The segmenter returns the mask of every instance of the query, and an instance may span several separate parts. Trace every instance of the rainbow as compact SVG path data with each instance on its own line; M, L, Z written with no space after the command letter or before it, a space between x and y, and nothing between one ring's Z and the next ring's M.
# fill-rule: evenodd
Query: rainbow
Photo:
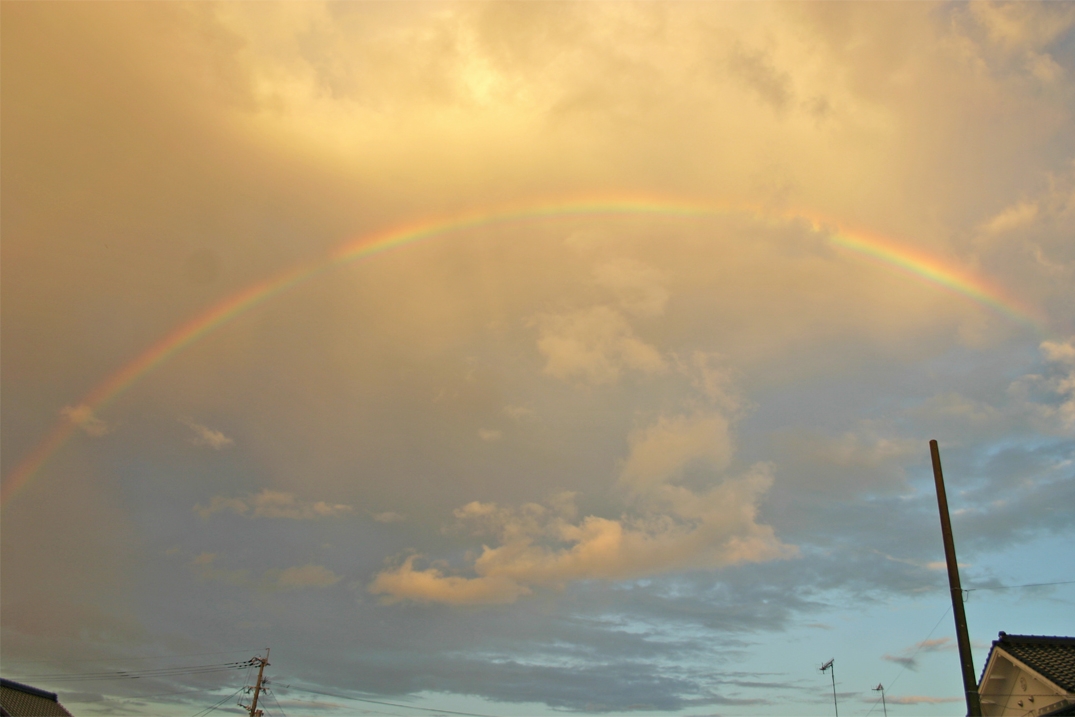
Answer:
M328 270L398 248L466 229L523 219L604 214L700 217L740 213L777 221L808 220L816 231L827 233L832 244L896 268L931 284L938 285L969 298L1020 323L1042 330L1045 323L1033 309L1019 302L998 287L960 267L897 242L845 227L838 223L804 213L778 214L747 205L724 205L642 195L614 196L581 199L520 203L447 215L397 226L342 243L319 261L291 268L234 293L176 328L93 388L75 405L86 415L93 415L179 352L246 311ZM78 423L65 417L11 472L0 487L0 506L5 506L77 429Z

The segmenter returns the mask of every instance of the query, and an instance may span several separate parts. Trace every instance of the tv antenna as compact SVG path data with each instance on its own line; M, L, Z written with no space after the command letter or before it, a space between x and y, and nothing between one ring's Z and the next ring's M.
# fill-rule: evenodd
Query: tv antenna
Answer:
M835 686L835 681L834 658L828 661L819 668L822 673L829 671L832 679L833 696L834 700L834 706L836 717L838 717L838 708L836 691Z
M881 695L881 699L883 706L884 713L884 717L887 717L887 706L885 702L885 696L883 684L879 683L877 687L873 688L872 687L873 691L880 691Z

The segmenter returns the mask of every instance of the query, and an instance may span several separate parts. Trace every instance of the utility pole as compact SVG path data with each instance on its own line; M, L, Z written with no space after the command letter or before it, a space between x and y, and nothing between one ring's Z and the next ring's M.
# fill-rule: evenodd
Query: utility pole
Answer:
M883 684L879 684L876 688L873 688L873 691L880 691L881 693L882 704L883 704L884 717L887 717L887 706L885 702L885 696Z
M838 717L838 711L837 696L835 686L835 680L834 659L831 659L823 665L820 669L821 672L831 671L830 673L832 680L835 716Z
M262 717L264 712L257 709L259 697L263 682L263 674L264 668L270 664L268 660L270 648L266 648L266 654L265 658L257 657L253 660L259 663L259 669L256 683L254 689L252 701L249 707L249 717Z
M982 713L974 667L963 600L963 592L961 586L941 464L937 440L929 440L939 511L956 631L958 650L961 663L968 717L981 717Z

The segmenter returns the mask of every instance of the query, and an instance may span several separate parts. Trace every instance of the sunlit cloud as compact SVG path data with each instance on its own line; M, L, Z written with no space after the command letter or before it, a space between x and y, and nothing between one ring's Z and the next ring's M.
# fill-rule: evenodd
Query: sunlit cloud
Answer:
M241 587L256 588L264 591L293 590L312 588L327 588L339 582L343 577L320 565L309 564L281 569L270 569L257 576L250 569L244 568L232 569L221 567L218 560L220 555L213 553L201 553L190 562L190 566L200 581L218 582Z
M537 318L539 329L538 348L546 360L545 373L563 380L579 380L594 384L609 384L617 382L625 371L632 370L650 374L662 372L667 368L666 361L655 347L638 338L625 318L615 309L605 306L597 306L562 314L545 314Z
M230 511L247 517L278 518L301 520L312 520L347 515L354 511L352 506L344 504L332 504L321 501L301 501L291 493L266 489L260 492L242 497L213 496L208 506L196 505L194 511L204 519L216 513Z
M529 503L516 508L475 501L456 509L454 515L471 534L490 539L469 567L470 575L446 573L446 566L414 567L420 555L410 555L399 564L380 572L367 589L386 600L470 604L510 603L538 588L560 589L576 580L623 580L678 570L703 569L797 557L797 547L780 542L771 527L756 522L757 502L773 483L768 466L760 464L738 477L720 476L734 453L728 419L716 412L701 413L659 417L655 423L632 434L619 479L632 510L617 520L591 515L579 519L575 493L561 493L545 504ZM696 466L711 474L711 487L695 488L678 483L687 469Z
M203 445L208 446L216 450L220 450L234 443L233 439L224 435L222 432L194 422L189 420L185 420L181 419L181 422L188 426L194 432L194 436L190 441L196 445Z
M98 438L111 433L113 429L108 423L96 416L92 408L84 403L76 406L65 406L59 412L86 434L92 437Z
M965 588L1051 581L1071 542L1075 411L1075 132L1072 113L1074 8L1064 3L314 3L3 3L3 454L3 659L54 675L102 659L203 653L272 644L274 680L285 668L328 693L484 714L675 712L794 713L829 685L810 666L835 655L845 691L908 667L888 705L958 702L944 643L909 644L937 622L947 597L927 439L941 440ZM992 635L1024 612L1043 624L1064 624L1063 587L973 592L973 632ZM108 707L156 716L179 706L130 681L109 684ZM204 687L183 677L159 693ZM284 709L332 711L297 698Z
M372 513L371 516L374 520L380 523L394 523L406 521L406 517L404 514L393 511L382 511L384 512Z
M620 305L624 310L637 316L651 317L662 315L669 298L669 293L664 285L665 279L661 272L655 268L632 259L621 258L595 267L594 274L595 283L609 290L616 295Z

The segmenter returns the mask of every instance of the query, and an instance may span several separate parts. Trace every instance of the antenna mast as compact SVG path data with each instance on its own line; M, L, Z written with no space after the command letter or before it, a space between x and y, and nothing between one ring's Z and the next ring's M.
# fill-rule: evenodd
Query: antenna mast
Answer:
M829 670L832 680L833 694L834 700L834 708L836 717L838 717L838 710L837 697L835 685L835 680L834 659L831 659L823 665L819 670L823 673Z

